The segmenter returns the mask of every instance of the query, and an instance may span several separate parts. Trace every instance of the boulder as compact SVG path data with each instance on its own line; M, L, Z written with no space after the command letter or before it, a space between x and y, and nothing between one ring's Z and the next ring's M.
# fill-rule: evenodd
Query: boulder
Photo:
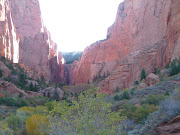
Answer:
M56 94L56 91L59 97L59 101L61 101L63 97L64 93L64 91L59 88L47 87L49 88L46 88L42 90L41 90L38 92L48 97L49 96L51 97L49 98L55 98L55 96L58 96L54 94ZM51 95L49 95L49 94L50 94Z
M159 76L152 73L150 73L146 78L146 83L150 86L154 85L160 81Z
M148 87L149 86L145 83L140 83L138 87L138 89L144 89Z
M180 116L175 117L173 120L172 120L167 123L161 125L157 128L157 132L161 135L180 135Z

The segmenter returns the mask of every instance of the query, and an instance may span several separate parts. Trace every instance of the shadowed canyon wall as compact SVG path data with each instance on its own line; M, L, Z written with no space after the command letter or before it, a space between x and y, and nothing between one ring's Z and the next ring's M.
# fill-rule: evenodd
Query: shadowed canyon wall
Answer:
M47 80L52 80L56 79L53 74L61 72L61 65L57 64L61 61L56 58L60 55L57 51L57 46L51 39L50 33L47 30L42 21L40 8L38 0L0 0L0 55L5 57L11 60L15 63L23 64L31 69L43 74ZM57 71L52 68L56 64L58 71ZM54 65L49 65L53 63ZM62 70L63 74L65 72ZM65 77L59 76L63 78Z
M92 82L95 76L106 76L106 79L101 82L100 86L104 92L110 93L114 92L117 87L121 89L126 88L132 86L135 81L140 79L140 75L143 67L148 73L154 72L159 67L163 67L173 59L180 56L180 0L126 0L120 4L118 10L115 22L108 30L107 39L97 42L88 47L84 50L83 55L80 61L76 61L68 68L69 80L70 84L77 84L88 83L88 81Z

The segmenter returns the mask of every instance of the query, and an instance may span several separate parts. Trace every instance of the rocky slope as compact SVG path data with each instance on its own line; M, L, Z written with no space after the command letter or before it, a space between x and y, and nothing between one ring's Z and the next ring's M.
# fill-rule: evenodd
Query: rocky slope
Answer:
M59 67L61 73L61 65L58 64L58 57L61 58L57 52L57 46L51 39L50 33L47 30L42 21L40 8L38 0L0 0L0 55L5 57L11 60L15 63L22 63L27 67L36 71L40 74L43 74L47 80L54 80L53 76L54 70L52 74L53 67L52 63L53 64L58 65L58 69ZM53 61L55 62L48 62Z
M126 0L120 4L118 10L116 19L114 24L108 29L107 37L108 38L102 41L99 41L86 48L82 56L81 60L73 63L69 69L69 80L70 84L77 84L88 83L88 81L92 82L95 76L101 76L105 75L107 78L100 83L102 90L108 93L112 93L118 87L121 89L132 86L135 81L140 79L140 74L143 68L149 73L155 72L158 67L165 67L165 65L174 59L180 57L180 0L136 0Z

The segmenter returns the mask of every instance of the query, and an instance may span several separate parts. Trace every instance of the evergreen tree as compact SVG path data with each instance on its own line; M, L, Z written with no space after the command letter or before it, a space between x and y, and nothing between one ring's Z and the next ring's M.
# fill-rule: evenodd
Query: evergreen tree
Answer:
M57 91L57 89L55 89L54 94L54 99L57 101L59 101L60 97Z
M34 90L33 86L32 81L29 86L29 90L31 91L35 91Z
M141 81L144 79L146 79L146 73L144 69L144 67L141 72Z
M50 92L48 90L48 96L50 99Z
M37 86L35 82L34 90L33 91L37 92L38 90L37 91Z

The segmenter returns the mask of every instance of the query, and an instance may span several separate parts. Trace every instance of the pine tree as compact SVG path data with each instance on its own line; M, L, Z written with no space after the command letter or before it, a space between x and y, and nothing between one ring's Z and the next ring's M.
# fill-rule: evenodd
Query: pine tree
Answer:
M48 96L50 99L50 92L48 90Z
M29 90L31 91L35 91L34 90L33 86L32 81L29 86Z
M144 69L144 67L141 72L141 81L144 79L146 79L146 73Z
M54 99L57 101L59 101L60 98L58 93L57 90L58 89L55 89L54 94Z

